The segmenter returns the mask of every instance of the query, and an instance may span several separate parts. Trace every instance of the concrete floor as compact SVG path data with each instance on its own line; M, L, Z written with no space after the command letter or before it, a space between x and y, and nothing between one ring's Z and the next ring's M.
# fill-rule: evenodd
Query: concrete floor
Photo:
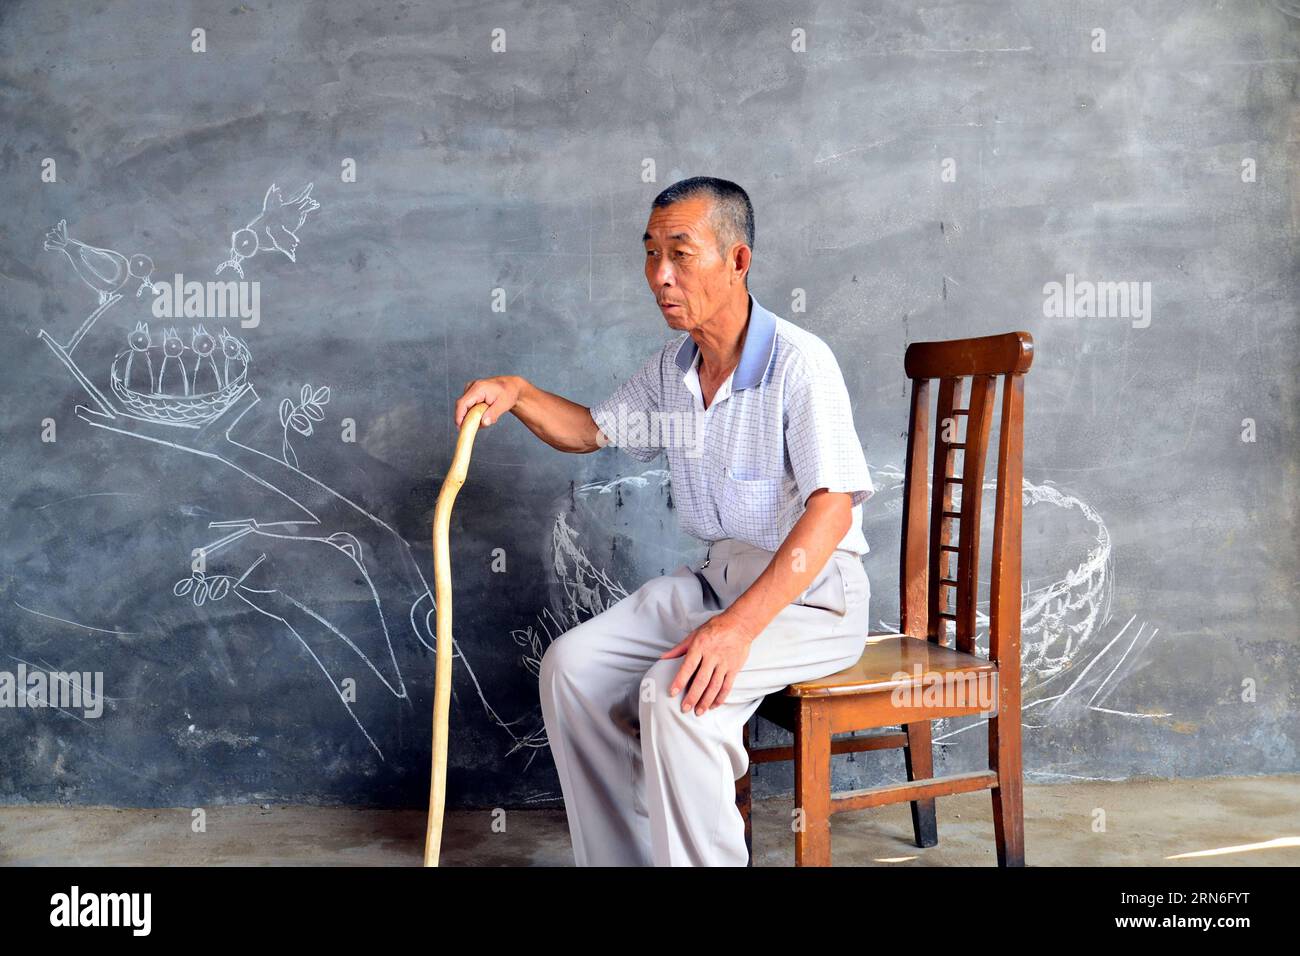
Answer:
M130 810L106 808L0 807L0 865L420 865L425 823L424 812L257 805L207 808L205 833L192 833L190 809ZM1300 865L1300 775L1026 786L1026 863L1033 866ZM909 808L903 804L832 817L835 865L995 866L989 793L943 797L938 801L939 845L921 851L912 844ZM563 809L508 810L500 833L500 817L487 810L449 812L445 823L442 866L565 866L573 864ZM788 828L792 801L774 798L754 803L755 866L792 866L793 837ZM1105 832L1093 832L1098 810L1105 811Z

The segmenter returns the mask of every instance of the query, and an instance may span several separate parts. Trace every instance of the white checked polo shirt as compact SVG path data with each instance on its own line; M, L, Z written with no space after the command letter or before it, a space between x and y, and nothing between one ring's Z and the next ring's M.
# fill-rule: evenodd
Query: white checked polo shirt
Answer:
M682 531L705 542L733 537L775 552L804 511L807 497L818 488L851 493L853 524L837 547L862 555L869 551L861 526L863 504L875 491L853 422L850 399L837 360L824 340L763 308L750 293L750 312L738 365L705 409L698 376L699 350L687 332L671 340L604 401L591 408L591 414L607 441L645 463L666 452L674 502Z

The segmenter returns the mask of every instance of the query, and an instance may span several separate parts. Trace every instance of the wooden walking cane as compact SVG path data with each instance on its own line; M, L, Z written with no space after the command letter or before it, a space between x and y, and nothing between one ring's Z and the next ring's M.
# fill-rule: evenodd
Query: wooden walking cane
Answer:
M432 760L429 811L424 853L424 865L437 867L438 863L444 814L450 694L452 671L452 592L449 547L449 523L453 503L466 478L472 446L482 416L488 407L487 403L479 403L470 408L462 421L451 464L436 501L433 530L436 618L435 676L433 719Z

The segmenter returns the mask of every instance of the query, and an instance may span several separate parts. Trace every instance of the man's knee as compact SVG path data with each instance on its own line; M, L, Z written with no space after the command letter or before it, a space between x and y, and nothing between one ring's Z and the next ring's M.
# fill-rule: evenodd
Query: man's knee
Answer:
M673 658L659 661L649 667L641 678L639 690L639 709L642 720L653 718L679 719L688 716L682 712L681 706L686 694L686 687L682 688L675 697L670 696L671 687L682 665L682 658Z
M590 675L598 666L599 648L603 643L602 636L607 632L600 614L577 625L555 638L545 650L539 663L539 684L544 688L553 687L557 679L579 686L585 682L584 674Z
M544 651L539 664L539 683L542 688L547 688L553 685L557 677L571 677L577 661L574 638L577 628L563 633L552 641Z

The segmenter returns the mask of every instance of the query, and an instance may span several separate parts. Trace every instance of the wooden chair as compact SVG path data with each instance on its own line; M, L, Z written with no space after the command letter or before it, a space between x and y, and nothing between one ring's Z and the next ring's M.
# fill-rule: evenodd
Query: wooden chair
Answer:
M765 698L756 713L793 733L793 746L750 748L747 726L744 741L752 763L794 760L796 805L804 814L795 836L796 866L830 866L830 816L839 813L909 800L916 845L924 848L937 844L935 797L991 789L998 865L1024 866L1021 743L1020 635L1024 376L1032 361L1032 337L1025 331L999 335L913 344L906 349L904 367L912 386L904 481L900 591L900 634L869 632L864 653L855 665L824 678L798 683ZM930 720L989 713L989 770L933 778ZM982 492L998 376L1003 377L992 542L987 658L974 653ZM903 747L908 781L838 794L831 793L831 755ZM930 380L938 379L933 474L941 477L928 492L927 445L931 415ZM751 779L748 771L736 786L752 866ZM975 690L994 688L996 712L982 705ZM878 728L899 729L833 740L831 735ZM968 407L959 408L965 378L972 380ZM929 687L942 695L927 701L920 692ZM956 474L956 451L961 453L961 471Z

